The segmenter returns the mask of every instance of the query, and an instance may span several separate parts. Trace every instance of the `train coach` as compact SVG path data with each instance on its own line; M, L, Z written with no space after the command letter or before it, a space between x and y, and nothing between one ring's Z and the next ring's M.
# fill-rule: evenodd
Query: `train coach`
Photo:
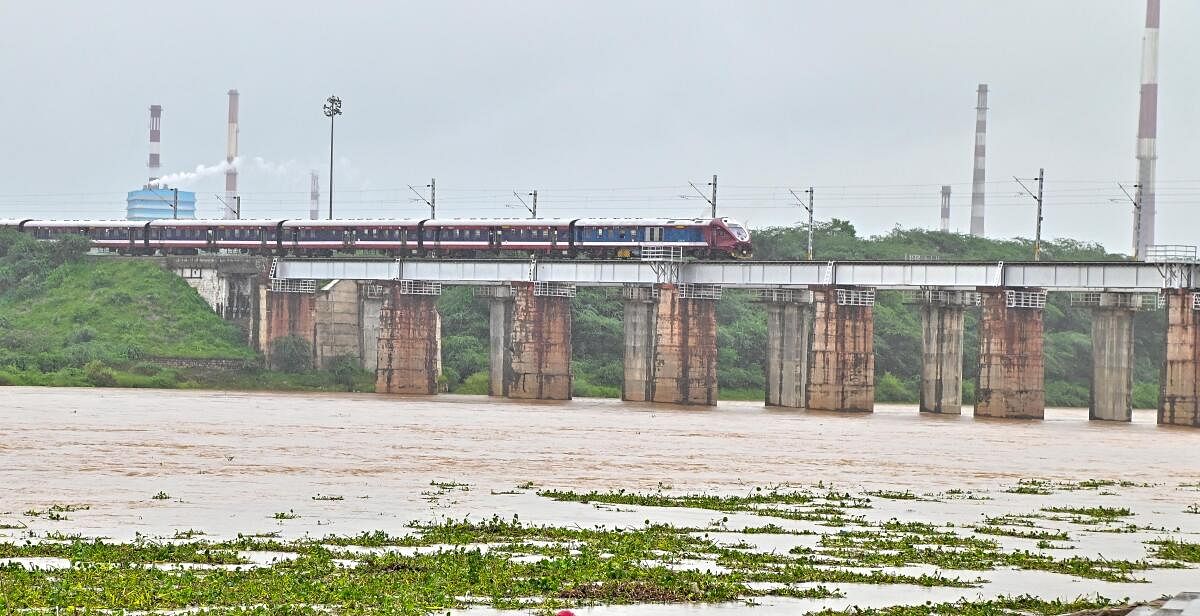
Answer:
M371 252L393 256L444 257L480 257L512 253L538 254L555 257L636 258L667 250L696 258L747 258L753 253L749 232L735 220L726 218L698 219L654 219L584 218L576 219L383 219L301 220L158 220L149 222L99 221L0 220L0 228L11 228L46 241L72 234L89 238L94 246L125 254L191 254L229 250L267 255L324 256L340 253Z

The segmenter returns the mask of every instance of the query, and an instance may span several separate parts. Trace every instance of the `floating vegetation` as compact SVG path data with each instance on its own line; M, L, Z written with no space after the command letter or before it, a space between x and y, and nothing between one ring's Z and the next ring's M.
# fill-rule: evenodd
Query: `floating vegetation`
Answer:
M154 500L166 500L170 498L170 495L164 491L160 491L151 497Z
M1148 542L1152 547L1151 556L1165 560L1193 563L1200 563L1200 543L1191 543L1179 540L1167 539Z
M470 487L468 484L451 481L447 482L431 481L429 485L443 492L455 490L464 491L469 491Z
M301 516L295 513L294 510L290 510L287 512L277 512L272 515L273 519L280 520L288 520L297 519L301 517Z
M68 543L0 544L1 555L69 558L73 566L53 572L16 566L0 568L0 602L15 610L48 610L64 606L86 610L235 610L247 605L324 606L340 614L342 606L355 613L425 614L482 604L498 609L554 609L578 604L607 603L686 602L717 603L770 595L817 598L841 597L837 588L801 584L851 582L967 587L975 583L937 575L910 576L876 571L865 572L813 564L809 558L757 553L716 543L693 529L654 524L634 529L533 526L495 517L475 523L466 520L415 524L414 535L401 538L380 534L288 541L245 538L224 542L157 543L148 541L120 544L81 540ZM296 556L267 566L194 570L145 566L158 563L246 564L238 554L245 549L290 552ZM414 553L387 552L376 554L341 553L337 546L384 542L439 547ZM681 561L707 561L725 566L714 571L667 566ZM771 582L781 585L768 590L751 586L755 582ZM355 558L350 567L336 559Z
M862 516L847 515L845 509L870 509L870 499L832 490L821 493L799 490L788 491L770 490L764 491L760 486L745 496L726 496L707 494L668 495L661 492L646 494L625 491L580 493L567 491L543 490L538 495L558 501L658 507L703 509L727 513L746 513L760 516L816 523L825 526L840 527L852 524L866 524Z
M1200 503L1193 503L1184 509L1184 513L1195 514L1200 514Z
M326 495L318 494L310 498L315 501L340 501L344 500L344 497L339 495Z
M894 500L913 500L930 501L937 500L920 496L908 490L902 491L881 490L877 491L869 491L863 492L868 496L885 499Z
M1096 521L1114 521L1120 518L1132 516L1134 514L1127 508L1120 508L1100 506L1098 507L1043 507L1041 511L1053 513L1060 513L1071 514L1077 516L1086 516Z
M827 610L816 613L814 616L1028 616L1032 614L1047 616L1080 612L1086 610L1097 610L1115 605L1114 601L1098 596L1087 598L1082 597L1071 601L1047 601L1027 595L1016 597L1003 597L992 600L971 602L964 599L954 603L928 604L913 606L896 606L892 607L863 609L855 607L843 611Z
M1064 531L1038 530L1023 530L1007 528L996 526L981 525L974 528L974 532L983 534L1014 537L1028 539L1051 541L1071 541L1070 536Z
M1040 479L1020 479L1016 485L1006 488L1003 492L1019 494L1049 495L1057 491L1100 490L1100 488L1113 487L1129 488L1134 487L1154 487L1153 483L1139 483L1123 480L1119 481L1104 479L1089 479L1076 482L1070 481L1060 481L1056 482ZM1109 494L1116 494L1110 491L1105 491Z

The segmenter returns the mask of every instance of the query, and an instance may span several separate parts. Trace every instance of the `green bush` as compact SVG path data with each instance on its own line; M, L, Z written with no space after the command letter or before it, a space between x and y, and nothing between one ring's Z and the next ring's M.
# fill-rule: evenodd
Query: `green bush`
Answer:
M270 345L271 367L289 373L300 373L310 371L312 367L312 348L310 343L302 337L293 335L276 338Z
M455 394L487 395L489 391L490 378L489 373L485 371L481 371L468 376L459 387L454 390Z
M1139 382L1134 384L1132 395L1132 403L1134 408L1143 409L1152 409L1157 408L1158 404L1159 388L1158 384L1154 382Z
M99 360L93 360L84 366L84 373L89 383L97 387L113 387L117 385L117 380L115 372L109 367Z
M915 385L908 384L895 375L889 372L885 372L877 380L875 391L875 401L884 402L912 403L917 401L918 397Z
M330 371L333 377L334 382L345 387L347 391L353 391L355 386L356 378L362 370L357 356L349 354L342 354L334 358L330 365Z

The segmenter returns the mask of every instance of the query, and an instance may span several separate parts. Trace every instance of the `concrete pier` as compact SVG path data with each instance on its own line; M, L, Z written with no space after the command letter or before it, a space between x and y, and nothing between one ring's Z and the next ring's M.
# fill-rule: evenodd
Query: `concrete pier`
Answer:
M656 402L689 405L716 405L718 396L716 300L719 289L688 285L660 285L655 322L654 370L651 401ZM705 294L704 290L712 291L713 295Z
M1116 293L1100 293L1100 305L1093 311L1092 338L1093 373L1090 400L1089 418L1095 420L1121 421L1128 422L1132 420L1133 353L1134 327L1133 322L1134 308L1131 300L1137 295Z
M572 394L571 349L571 300L564 287L538 283L515 282L509 287L494 287L490 307L490 395L523 399L569 400Z
M311 292L291 292L271 291L268 286L260 287L259 313L256 346L267 358L270 366L273 342L280 338L294 335L304 339L315 348L316 294Z
M810 409L842 411L872 412L874 407L873 290L852 288L821 287L813 289L814 315L812 348L809 363L809 379L805 406Z
M411 288L403 288L398 284L390 284L379 315L376 376L376 393L431 395L437 393L441 370L441 323L437 305L438 295L426 288L422 294L413 294Z
M622 399L628 401L646 402L653 400L658 299L657 290L651 287L631 287L623 288L624 298L624 316L623 320L624 340L624 374L622 390Z
M1181 425L1200 427L1200 312L1194 308L1194 291L1189 289L1173 289L1166 292L1166 311L1167 319L1165 355L1160 381L1158 424Z
M773 292L762 300L767 318L766 405L796 408L804 407L808 380L809 356L813 330L813 317L812 294L806 291L781 290Z
M368 364L363 364L362 314L360 300L359 283L348 280L335 280L320 289L315 296L314 349L315 365L320 368L328 368L336 357L343 356L353 356L361 365L372 367ZM375 314L369 317L376 320L379 316Z
M920 412L961 415L962 403L963 339L964 327L964 308L971 303L972 294L959 291L928 291L919 296L919 306L922 328L922 356L919 404Z
M1005 418L1044 418L1043 310L1045 294L1036 290L987 288L981 290L981 301L979 373L974 412L975 416Z

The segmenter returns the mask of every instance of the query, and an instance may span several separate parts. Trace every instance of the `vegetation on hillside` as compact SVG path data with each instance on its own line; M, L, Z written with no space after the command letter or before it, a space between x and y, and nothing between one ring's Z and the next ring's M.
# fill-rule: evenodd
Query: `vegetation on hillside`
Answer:
M26 234L0 231L0 385L171 387L192 386L282 389L369 389L374 385L370 378L298 370L296 374L270 373L253 369L258 360L243 331L220 318L184 280L148 261L132 259L86 258L87 240L70 236L59 242L37 242ZM246 375L170 368L153 363L156 358L242 360L251 366Z

